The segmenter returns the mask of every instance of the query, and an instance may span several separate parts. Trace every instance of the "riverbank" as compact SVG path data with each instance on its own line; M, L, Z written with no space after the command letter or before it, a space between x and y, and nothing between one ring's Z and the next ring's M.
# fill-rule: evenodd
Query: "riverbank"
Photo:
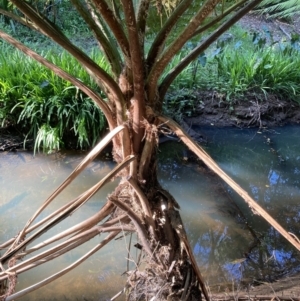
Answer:
M22 137L21 133L19 133L14 127L8 126L10 127L6 127L0 128L0 151L13 151L23 149L24 140Z
M230 126L242 128L256 127L259 128L267 128L286 125L287 124L300 124L300 105L290 100L281 99L274 95L268 95L268 99L264 99L265 96L250 92L234 100L229 102L224 99L224 95L219 94L214 91L195 91L196 99L192 114L183 111L183 118L180 122L184 123L187 130L193 126L203 126L226 127ZM12 151L24 149L24 148L29 150L33 148L33 140L28 140L24 146L24 137L14 126L9 126L5 128L0 128L0 151ZM205 142L205 136L200 139L195 139L201 142Z
M205 92L199 91L196 98L200 100L198 105L194 107L193 115L189 117L185 115L184 119L189 125L206 126L210 125L220 127L231 126L243 128L254 127L271 127L280 126L288 124L300 124L300 105L292 101L278 98L276 95L268 95L268 99L264 99L265 95L259 95L255 93L248 93L238 98L233 101L229 102L224 99L224 95L221 95L213 91L207 91Z
M211 295L211 300L214 301L230 301L228 300L241 301L250 301L260 300L258 301L267 300L274 300L281 301L285 300L298 301L300 300L300 275L299 273L295 275L289 275L284 277L277 281L272 283L268 283L264 282L259 285L255 286L249 286L248 289L242 288L237 288L231 291L225 289L220 293L214 293L216 290L212 287L213 291Z

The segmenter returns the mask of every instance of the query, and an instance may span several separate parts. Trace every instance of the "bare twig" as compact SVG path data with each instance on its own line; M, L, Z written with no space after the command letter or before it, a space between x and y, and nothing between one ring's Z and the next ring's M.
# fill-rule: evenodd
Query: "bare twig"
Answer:
M123 294L124 290L122 290L119 292L114 296L110 299L112 301L116 299Z

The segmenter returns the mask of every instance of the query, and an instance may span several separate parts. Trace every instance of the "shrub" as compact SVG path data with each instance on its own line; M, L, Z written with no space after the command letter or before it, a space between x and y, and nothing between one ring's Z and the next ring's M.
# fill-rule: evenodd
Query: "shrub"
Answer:
M33 138L35 141L35 150L42 146L44 150L60 149L63 145L63 141L68 143L76 138L77 143L77 147L84 148L92 146L97 140L105 128L105 120L100 110L76 87L54 75L50 70L46 69L34 61L25 56L18 51L3 47L0 59L1 68L0 71L0 120L2 125L7 124L17 125L21 131L26 133L26 138ZM60 65L63 69L79 78L83 81L90 82L90 86L96 89L96 85L75 59L69 56L64 51L60 54L50 52L45 56L53 62ZM103 57L100 53L93 52L92 55L98 63L103 65Z

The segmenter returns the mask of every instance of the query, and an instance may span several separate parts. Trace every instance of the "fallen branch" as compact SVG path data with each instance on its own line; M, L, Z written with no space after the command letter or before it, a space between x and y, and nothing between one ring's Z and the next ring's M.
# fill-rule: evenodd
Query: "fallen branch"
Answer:
M249 206L254 213L260 215L285 238L295 247L300 251L300 243L291 235L275 220L254 200L249 196L247 192L243 189L231 178L220 168L217 164L198 144L194 142L184 130L174 121L168 118L163 116L159 116L159 120L167 125L187 146L190 149L213 171L220 177L237 193L242 197Z
M101 242L83 256L76 261L75 262L59 272L58 272L47 278L33 285L18 292L7 297L6 297L5 301L11 301L21 297L45 285L51 282L67 273L76 267L92 255L99 250L109 242L121 232L119 231L115 231L111 233Z
M21 238L25 231L40 213L51 203L53 199L69 185L85 168L88 164L94 160L94 159L104 148L120 131L124 129L124 126L119 126L113 130L98 143L92 150L79 164L67 178L50 196L28 221L25 226L24 228L19 235Z
M99 189L107 183L132 161L136 158L134 156L130 156L126 158L100 181L95 185L78 197L74 203L53 220L46 225L31 236L12 249L5 253L0 259L0 261L2 264L8 261L12 257L34 240L64 219L70 215L76 210L89 200Z

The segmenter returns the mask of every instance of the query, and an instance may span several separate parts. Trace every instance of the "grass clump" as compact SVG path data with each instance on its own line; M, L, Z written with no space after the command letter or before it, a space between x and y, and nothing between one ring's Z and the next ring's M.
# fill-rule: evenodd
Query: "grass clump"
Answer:
M229 101L237 95L243 94L247 91L253 91L262 93L267 97L269 93L275 94L282 98L287 98L299 102L300 90L299 79L300 81L300 52L295 45L280 42L272 44L268 44L266 39L254 35L252 39L252 45L249 44L249 40L244 42L240 40L235 42L220 49L220 53L212 58L209 63L211 66L213 76L210 77L212 85L208 82L206 82L208 88L216 89L218 92L226 94L226 99Z
M30 138L34 139L36 150L42 147L44 151L49 151L62 148L66 144L70 147L86 148L94 145L106 126L105 120L99 108L83 93L78 88L56 76L55 74L16 50L2 46L2 51L0 57L0 122L2 126L11 124L16 126L25 136L25 140ZM88 83L92 88L97 89L97 85L91 80L89 76L76 61L76 60L64 52L59 54L48 52L45 57L54 63L58 63L65 70L83 81ZM100 65L106 68L103 56L98 52L93 52L92 55ZM76 141L76 146L71 142Z
M223 95L225 100L230 104L238 97L245 95L246 92L255 92L263 95L266 101L270 94L275 94L278 98L290 100L300 103L300 37L294 34L290 41L274 41L272 36L268 30L263 33L248 33L237 26L227 33L208 51L200 56L181 73L174 82L166 101L165 110L177 115L180 117L183 114L192 115L195 107L202 101L195 98L195 91L199 90L210 91L219 95ZM180 53L174 60L174 64L170 64L169 71L182 59L184 53ZM190 44L186 45L187 51L195 47L195 45Z

